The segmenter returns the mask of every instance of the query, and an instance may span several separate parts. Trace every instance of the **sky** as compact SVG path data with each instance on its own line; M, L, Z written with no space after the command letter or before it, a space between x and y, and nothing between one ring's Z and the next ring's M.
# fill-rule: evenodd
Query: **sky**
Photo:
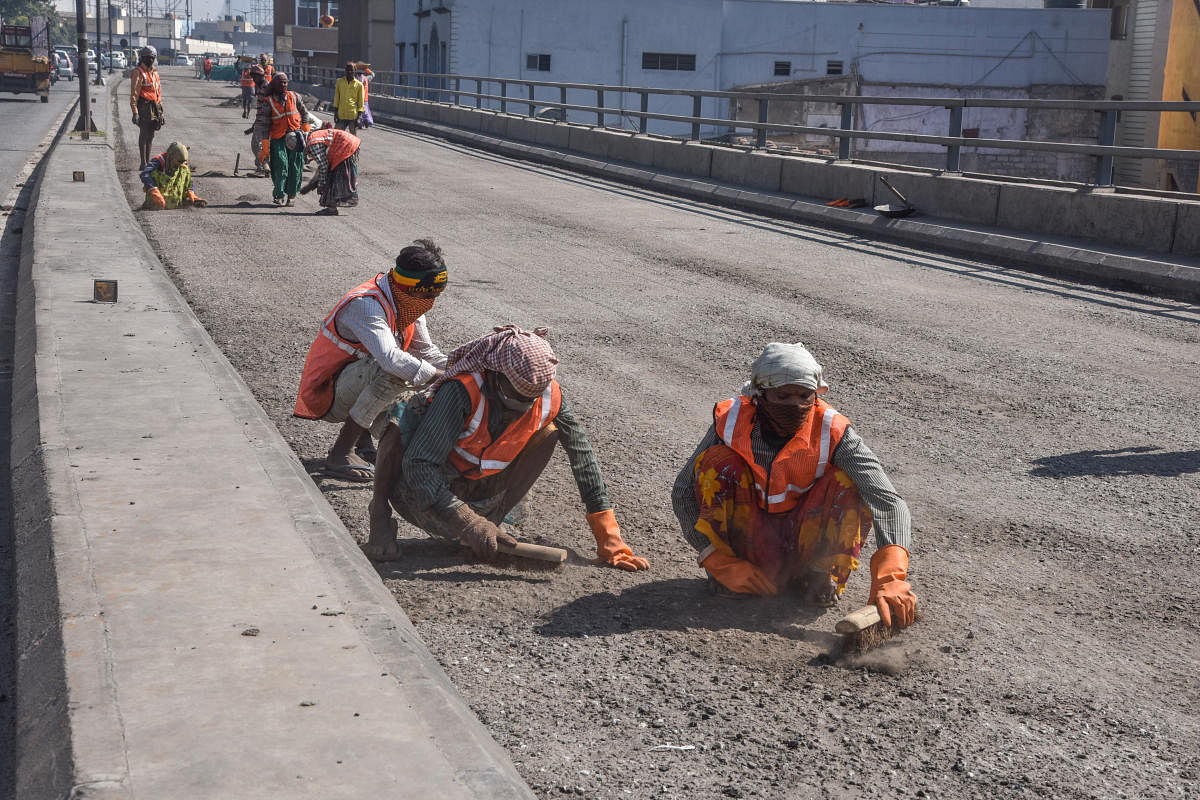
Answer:
M191 0L192 20L217 19L224 15L224 0ZM150 0L153 15L163 14L165 9L173 5L175 12L183 17L185 8L183 0ZM250 10L251 0L229 0L234 14L245 14ZM75 12L75 0L56 0L56 6L59 11ZM90 14L95 14L95 0L85 0ZM141 13L143 0L134 0L139 16ZM114 4L128 6L129 0L115 0ZM103 4L110 0L102 0Z

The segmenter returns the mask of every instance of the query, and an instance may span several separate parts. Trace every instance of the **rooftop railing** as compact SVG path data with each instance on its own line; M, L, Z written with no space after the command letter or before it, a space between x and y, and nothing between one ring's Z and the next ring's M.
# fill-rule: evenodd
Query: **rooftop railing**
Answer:
M1200 101L1121 101L823 95L679 89L540 81L519 78L433 73L379 71L371 79L370 92L483 108L486 101L502 113L516 113L526 117L546 116L546 109L560 109L559 121L565 121L567 110L595 116L596 126L625 128L625 120L636 120L636 130L646 134L649 119L690 125L690 138L699 141L703 125L735 133L740 130L752 132L755 148L767 148L769 134L805 134L838 139L836 158L850 160L854 140L918 143L945 147L946 172L960 173L962 148L1043 152L1096 158L1095 183L1100 188L1113 186L1113 157L1200 162L1200 150L1118 146L1116 142L1118 115L1124 112L1187 113L1196 118L1200 113ZM1032 110L1066 110L1099 116L1095 143L980 138L963 135L963 110L969 108L1012 108ZM945 135L855 129L855 108L873 105L901 105L948 109L949 123ZM840 126L835 128L767 121L772 104L833 104L840 108ZM701 109L706 98L757 103L757 121L704 116ZM651 110L652 98L681 97L692 99L691 116ZM332 87L343 71L325 68L298 68L297 78ZM613 106L605 100L630 95L640 98L638 110ZM594 95L594 104L568 102L568 91ZM622 124L608 124L618 118Z

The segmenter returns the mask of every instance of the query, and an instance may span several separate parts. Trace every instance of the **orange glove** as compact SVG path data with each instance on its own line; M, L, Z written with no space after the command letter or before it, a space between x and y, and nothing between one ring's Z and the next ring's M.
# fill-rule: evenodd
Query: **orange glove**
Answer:
M303 132L307 133L311 131L311 124L306 122L307 123L302 123L301 128Z
M772 581L764 575L758 567L746 560L714 551L700 563L713 577L729 590L741 593L760 595L774 595L778 593L778 589Z
M207 201L197 196L192 190L188 190L186 197L187 201L193 205L202 208L207 206Z
M151 208L163 211L166 207L166 201L160 190L157 187L150 190L146 193L146 205Z
M265 139L260 143L259 152L259 161L263 163L269 162L270 156L270 141Z
M597 556L606 563L624 570L633 571L648 569L650 564L646 559L634 556L632 550L622 539L614 511L610 508L606 510L587 514L587 520L597 543Z
M901 545L889 544L874 552L870 562L872 581L869 603L876 604L883 626L890 627L894 624L899 628L908 627L914 621L917 598L906 578L909 559L909 552Z

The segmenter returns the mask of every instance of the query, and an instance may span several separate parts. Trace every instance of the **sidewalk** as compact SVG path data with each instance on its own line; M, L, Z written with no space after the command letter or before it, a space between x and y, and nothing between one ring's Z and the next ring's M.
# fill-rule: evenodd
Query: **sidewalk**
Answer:
M18 320L13 462L19 536L18 566L27 576L18 610L25 629L20 676L21 798L333 798L533 798L503 751L475 718L306 473L166 276L127 205L107 138L62 137L46 165L25 246ZM116 304L91 303L93 278L117 279L120 292ZM111 131L109 102L94 109L97 126Z

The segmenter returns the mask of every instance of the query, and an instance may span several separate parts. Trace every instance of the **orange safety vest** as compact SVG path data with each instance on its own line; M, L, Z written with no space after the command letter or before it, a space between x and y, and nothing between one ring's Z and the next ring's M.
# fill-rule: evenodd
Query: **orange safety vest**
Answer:
M301 121L297 106L295 93L287 90L282 108L270 95L266 99L270 106L271 116L271 123L269 136L272 140L282 138L288 131L301 129Z
M323 144L327 149L327 157L330 171L335 168L353 154L360 147L361 139L345 131L329 128L317 130L309 136L306 147Z
M454 376L467 390L471 398L472 412L450 455L451 464L467 479L479 479L501 472L519 455L534 433L546 427L557 415L561 406L561 393L558 383L552 380L530 409L510 424L495 442L488 433L488 401L482 390L484 379L480 372Z
M147 70L143 65L139 64L138 71L142 74L143 80L139 88L139 98L157 103L161 102L161 89L159 75L156 70Z
M254 87L254 82L248 67L241 73L240 86L244 88L250 88Z
M755 462L751 446L751 432L753 428L756 408L749 397L739 396L716 404L714 408L714 426L719 439L738 454L752 470L760 508L769 513L782 513L792 510L817 480L825 474L832 454L851 421L818 397L807 420L777 455L767 471Z
M266 78L269 79L273 76L274 72L273 64L268 64L263 67L265 74Z
M382 287L381 280L386 280L383 272L375 277L357 286L342 298L324 320L319 334L311 346L302 372L299 391L293 414L297 417L316 420L322 418L332 406L336 379L341 370L352 361L371 357L362 343L348 341L337 334L335 323L336 314L350 301L359 297L368 296L378 301L384 310L389 327L395 336L397 332L396 311ZM402 348L406 350L411 345L415 330L415 321L403 331Z

